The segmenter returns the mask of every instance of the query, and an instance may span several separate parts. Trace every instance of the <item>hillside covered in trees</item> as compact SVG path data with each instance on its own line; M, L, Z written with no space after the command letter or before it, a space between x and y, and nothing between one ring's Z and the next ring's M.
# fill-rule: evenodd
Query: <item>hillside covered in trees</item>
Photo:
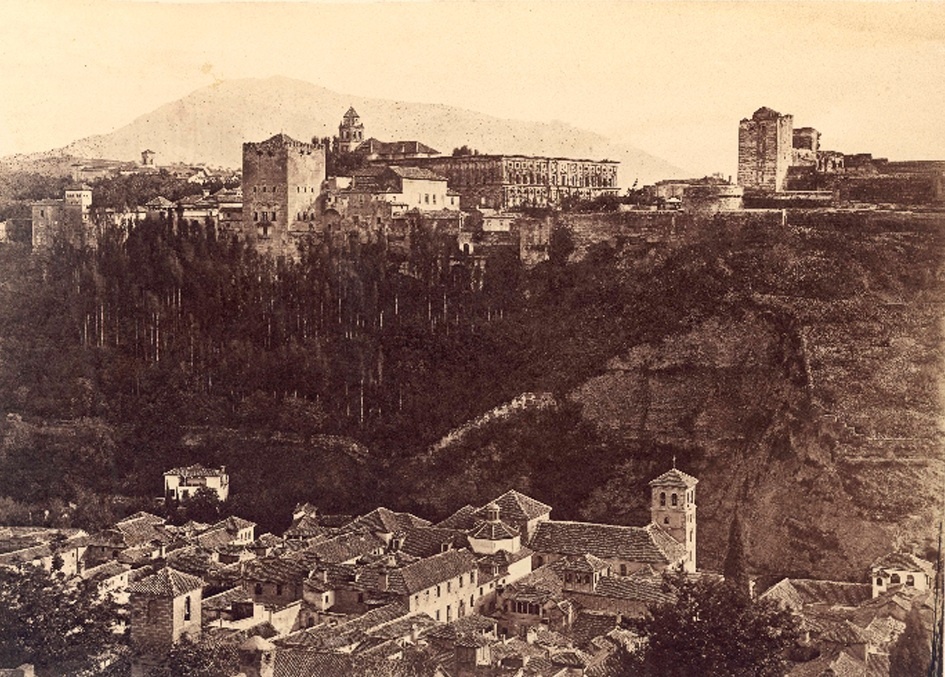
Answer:
M410 252L390 250L382 244L307 245L298 262L273 262L201 228L146 221L124 239L106 238L94 252L58 247L42 257L8 245L0 255L0 521L44 519L93 526L160 493L162 471L182 463L226 464L233 480L232 510L270 529L282 529L297 501L311 501L327 512L359 512L383 504L436 518L514 487L554 506L556 517L638 523L646 521L645 483L675 456L700 483L700 556L705 565L719 567L732 515L740 509L756 570L813 575L854 575L897 536L926 544L930 511L939 510L942 472L938 423L941 331L938 318L944 226L941 216L811 213L794 214L784 230L737 228L720 219L690 224L684 237L632 248L617 238L590 248L581 260L572 260L567 215L558 220L550 261L525 271L513 256L488 262L480 290L472 262L452 258L449 241L419 220L411 225ZM467 428L464 434L437 444L450 431L524 392L550 393L553 406L520 410ZM853 527L864 536L855 546L842 538Z

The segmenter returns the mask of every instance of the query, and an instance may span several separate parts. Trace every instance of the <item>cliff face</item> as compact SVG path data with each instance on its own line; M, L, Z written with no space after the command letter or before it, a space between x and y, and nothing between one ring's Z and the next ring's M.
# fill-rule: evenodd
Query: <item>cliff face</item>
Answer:
M703 566L720 566L729 522L737 509L748 529L752 561L758 571L861 578L870 560L900 543L930 548L942 513L943 471L940 386L942 370L941 325L943 218L905 214L897 217L791 214L789 227L768 251L733 251L726 255L739 289L749 292L682 333L670 333L657 342L635 345L569 394L598 429L664 455L679 452L687 471L699 476L700 559ZM650 467L628 462L611 482L587 503L588 515L605 518L617 481L641 488ZM755 269L744 279L741 265L751 259Z

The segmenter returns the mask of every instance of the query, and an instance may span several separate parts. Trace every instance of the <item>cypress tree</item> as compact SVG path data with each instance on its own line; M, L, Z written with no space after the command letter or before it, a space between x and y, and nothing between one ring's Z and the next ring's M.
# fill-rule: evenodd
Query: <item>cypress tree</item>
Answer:
M731 523L727 552L723 566L723 573L726 581L737 593L746 597L750 595L750 581L747 569L747 557L742 528L739 515L736 513Z

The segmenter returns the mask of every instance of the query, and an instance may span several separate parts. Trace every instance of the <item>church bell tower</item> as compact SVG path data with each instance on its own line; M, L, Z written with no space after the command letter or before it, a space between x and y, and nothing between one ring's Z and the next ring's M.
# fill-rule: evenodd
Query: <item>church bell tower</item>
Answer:
M650 482L651 492L651 523L658 525L686 548L686 555L683 564L684 570L691 573L696 572L696 532L697 528L696 515L695 487L698 482L696 478L681 471L676 468L674 458L673 468Z
M350 153L357 149L364 139L364 125L360 122L360 117L353 107L349 107L348 111L344 114L343 119L339 127L339 147L345 152Z

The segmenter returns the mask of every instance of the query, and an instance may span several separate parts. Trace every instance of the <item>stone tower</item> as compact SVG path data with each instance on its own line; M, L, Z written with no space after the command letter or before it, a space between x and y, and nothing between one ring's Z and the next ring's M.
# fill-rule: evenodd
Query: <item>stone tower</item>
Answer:
M696 533L697 529L696 514L695 489L697 479L675 468L675 461L673 468L650 482L651 492L651 522L659 526L666 531L676 540L686 546L686 558L684 564L685 572L696 572Z
M276 256L294 256L298 251L289 235L292 230L307 232L318 211L317 203L326 174L326 158L324 146L297 141L284 134L278 134L263 142L243 144L242 186L243 198L243 231L247 241L254 243L258 250Z
M792 115L783 115L767 107L756 110L751 119L742 119L739 125L738 150L738 184L747 189L771 192L783 191L788 169L793 163L793 149L794 145L793 120Z
M348 111L344 114L343 119L339 127L339 147L345 152L352 152L364 141L364 125L360 122L360 117L353 107L349 107Z
M141 152L141 165L147 167L154 167L155 151L147 149Z
M185 635L193 639L198 639L201 631L201 607L204 582L201 578L180 572L168 566L158 572L132 584L128 587L131 613L131 641L137 657L132 670L132 676L147 674L150 668L159 665L171 647Z

